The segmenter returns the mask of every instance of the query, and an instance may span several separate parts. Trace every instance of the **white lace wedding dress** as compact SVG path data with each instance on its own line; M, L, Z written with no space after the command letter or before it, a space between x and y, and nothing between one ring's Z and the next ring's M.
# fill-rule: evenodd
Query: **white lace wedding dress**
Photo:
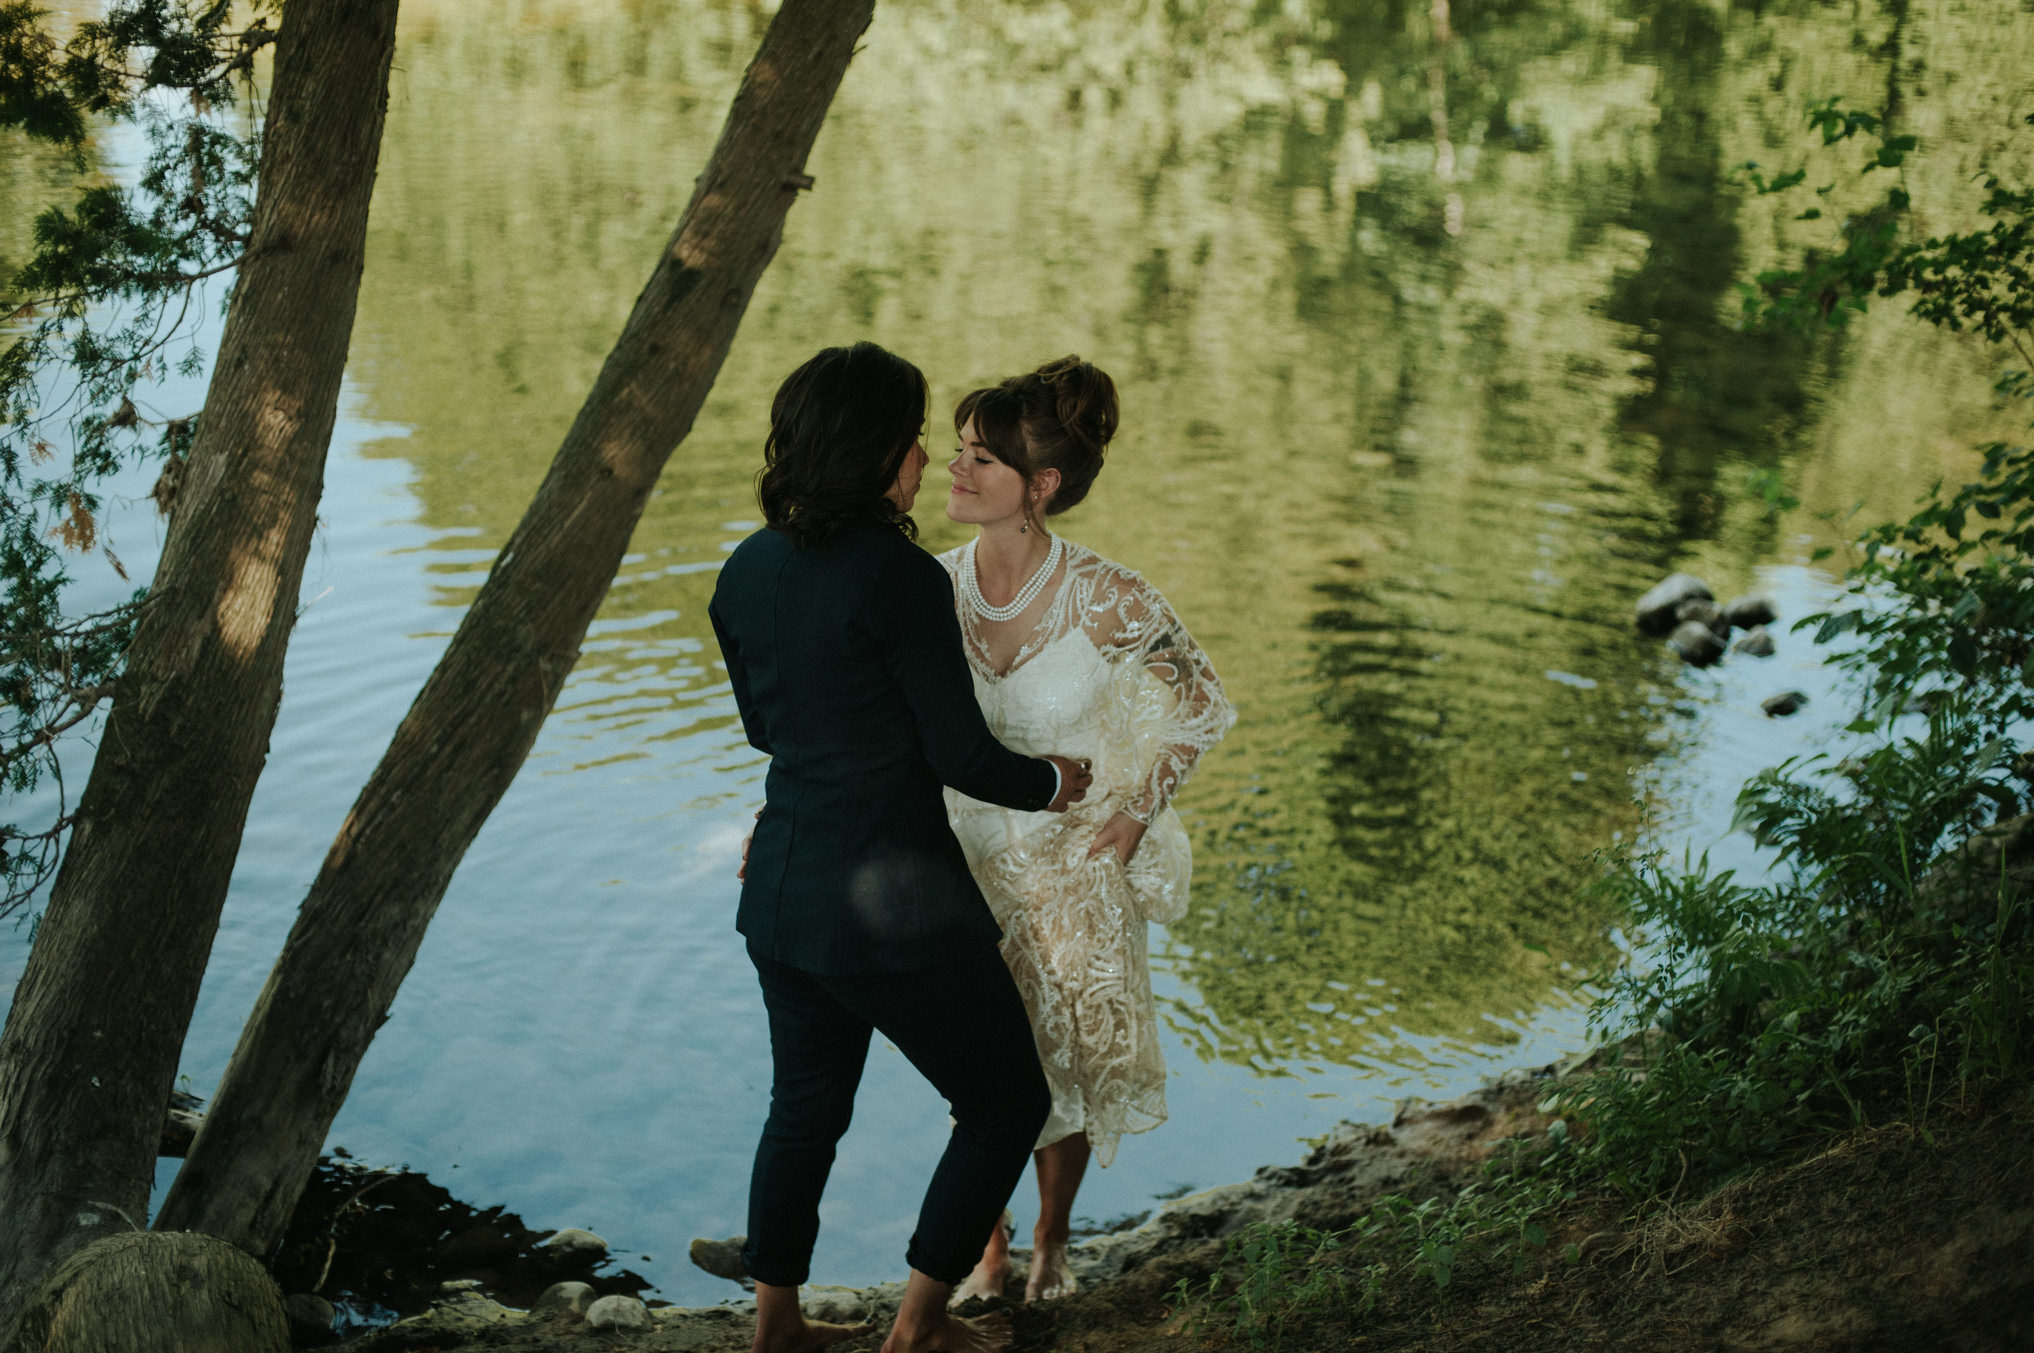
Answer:
M1091 759L1094 779L1085 799L1064 814L1013 811L947 792L950 821L1005 937L1001 948L1027 1004L1054 1107L1038 1146L1084 1131L1101 1166L1111 1163L1120 1136L1151 1129L1166 1119L1165 1068L1149 980L1146 921L1176 921L1186 910L1191 869L1189 841L1170 803L1202 753L1221 739L1237 717L1212 667L1163 597L1143 577L1069 541L1058 582L1049 582L1042 615L1005 671L997 672L957 579L970 544L938 556L956 581L957 607L977 695L992 732L1013 751ZM1127 868L1113 851L1087 854L1098 831L1119 810L1150 825Z

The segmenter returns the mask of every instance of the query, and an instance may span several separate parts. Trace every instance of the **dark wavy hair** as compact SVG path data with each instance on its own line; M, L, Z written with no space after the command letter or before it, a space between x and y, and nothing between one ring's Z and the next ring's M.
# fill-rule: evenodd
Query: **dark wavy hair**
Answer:
M850 346L824 349L785 378L772 402L770 431L755 491L766 522L802 546L823 542L839 527L854 522L887 522L915 540L916 524L886 498L912 445L922 434L929 397L927 381L917 366L873 343L858 342Z
M1072 355L1044 364L1032 372L966 394L955 409L954 426L958 434L972 418L981 438L995 458L1019 472L1028 487L1042 470L1058 470L1061 485L1045 508L1046 516L1063 512L1082 502L1103 466L1105 449L1118 428L1120 413L1114 381L1097 366Z

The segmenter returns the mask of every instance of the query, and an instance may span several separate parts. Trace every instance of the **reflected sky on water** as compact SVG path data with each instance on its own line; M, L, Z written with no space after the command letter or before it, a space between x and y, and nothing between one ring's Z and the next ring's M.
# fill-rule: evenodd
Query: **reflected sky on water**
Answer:
M1148 574L1208 648L1244 718L1180 800L1198 852L1193 913L1153 939L1175 1120L1090 1177L1080 1210L1102 1220L1299 1155L1304 1138L1580 1044L1583 971L1613 955L1615 921L1576 899L1591 853L1632 834L1651 800L1672 843L1719 849L1734 784L1842 718L1843 701L1796 638L1775 659L1691 675L1629 629L1631 599L1676 567L1806 614L1830 586L1809 551L1844 538L1843 513L1889 516L2005 424L1984 350L1879 313L1836 338L1750 337L1731 328L1737 281L1819 236L1738 181L1736 165L1800 163L1806 102L1840 92L1923 137L1906 185L1932 228L1958 225L1980 168L2025 172L2029 146L2010 139L2034 18L1993 3L1455 3L1443 27L1426 1L1241 6L885 2L823 131L803 197L696 429L672 459L566 691L522 774L469 854L332 1136L360 1159L419 1167L467 1198L601 1233L676 1301L730 1295L683 1262L689 1237L737 1232L769 1073L759 997L732 925L735 859L764 768L743 741L704 614L720 559L757 523L750 487L774 384L817 346L868 336L918 360L933 381L932 450L961 391L1075 350L1115 374L1125 425L1091 500L1062 521L1067 534ZM408 1L348 384L279 725L183 1069L207 1093L340 819L523 508L685 201L765 18L749 4ZM817 1281L894 1278L945 1115L895 1051L879 1046L827 1200ZM49 191L52 169L6 144L12 202ZM1752 471L1776 470L1803 505L1776 517L1744 487ZM1886 185L1829 160L1842 210L1869 208ZM1794 723L1766 722L1757 700L1789 685L1819 697ZM136 510L118 524L132 567L161 533ZM919 521L931 549L963 540L928 494ZM19 257L25 210L0 225L0 254ZM0 941L0 974L19 973L20 933Z

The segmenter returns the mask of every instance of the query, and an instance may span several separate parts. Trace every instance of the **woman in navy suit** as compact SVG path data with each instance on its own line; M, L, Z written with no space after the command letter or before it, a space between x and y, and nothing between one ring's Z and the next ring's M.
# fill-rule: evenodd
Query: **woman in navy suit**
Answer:
M1011 1339L1004 1315L962 1321L944 1309L1012 1192L1051 1105L1024 1007L997 947L1000 934L947 822L941 787L1016 809L1062 811L1086 791L1087 771L1065 758L1018 756L990 735L973 692L945 570L918 546L908 512L928 458L920 443L929 392L918 368L871 343L825 350L788 377L775 397L758 494L768 525L738 546L721 572L710 610L749 743L771 756L763 807L746 862L737 922L758 972L770 1021L774 1073L771 1104L752 1175L745 1265L757 1285L757 1350L808 1350L862 1331L805 1321L797 1303L818 1229L818 1206L839 1137L846 1131L871 1032L880 1030L949 1101L955 1125L927 1192L907 1256L911 1278L884 1353L1004 1348Z

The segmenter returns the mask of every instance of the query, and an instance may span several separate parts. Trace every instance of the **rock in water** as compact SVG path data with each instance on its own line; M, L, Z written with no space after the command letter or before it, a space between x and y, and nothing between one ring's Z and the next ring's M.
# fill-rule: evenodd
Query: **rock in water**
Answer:
M1635 605L1634 620L1641 632L1654 636L1666 634L1675 626L1675 610L1682 602L1694 599L1713 600L1713 595L1700 579L1686 573L1676 573L1665 579L1647 592Z
M1698 667L1705 667L1715 662L1724 652L1725 644L1708 625L1692 620L1677 626L1666 642L1685 662Z
M609 1248L607 1242L596 1234L577 1228L565 1228L538 1242L539 1247L549 1250L558 1257L577 1262L596 1263L607 1256Z
M559 1313L575 1318L583 1317L596 1298L593 1288L585 1282L566 1281L554 1284L542 1293L531 1308L533 1314L540 1315Z
M1768 717L1784 717L1792 714L1808 703L1809 697L1804 693L1797 691L1791 691L1769 697L1761 703L1761 707Z
M742 1255L746 1242L746 1235L738 1235L722 1240L712 1240L696 1237L690 1242L689 1257L696 1266L711 1275L747 1285L749 1278Z
M586 1311L586 1323L590 1329L647 1330L653 1325L645 1303L634 1297L621 1295L610 1295L594 1301Z
M1731 625L1722 612L1711 601L1699 598L1692 598L1676 606L1674 614L1676 621L1682 624L1694 622L1703 624L1720 638L1727 640L1731 630Z
M1765 625L1756 625L1733 646L1733 651L1755 657L1764 657L1773 655L1775 651L1775 643Z
M129 1232L100 1239L62 1261L25 1310L17 1353L288 1353L291 1344L281 1291L256 1261L223 1240L189 1232Z
M1772 623L1777 617L1777 612L1771 600L1761 596L1742 596L1733 599L1722 608L1723 615L1736 628L1747 629Z

